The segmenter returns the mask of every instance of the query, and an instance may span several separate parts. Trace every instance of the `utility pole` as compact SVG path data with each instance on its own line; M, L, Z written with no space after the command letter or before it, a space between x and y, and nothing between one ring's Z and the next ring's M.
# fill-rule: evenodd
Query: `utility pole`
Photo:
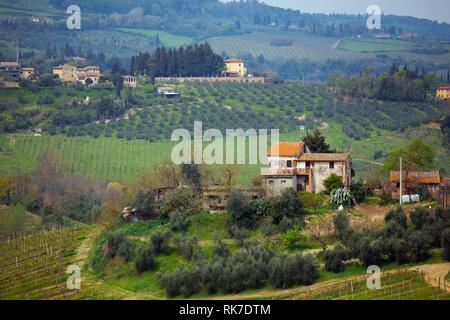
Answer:
M400 180L399 178L400 184L400 191L399 189L400 195L400 205L402 205L403 186L402 183L403 167L402 169L403 165L402 164L403 160L401 156L400 159Z

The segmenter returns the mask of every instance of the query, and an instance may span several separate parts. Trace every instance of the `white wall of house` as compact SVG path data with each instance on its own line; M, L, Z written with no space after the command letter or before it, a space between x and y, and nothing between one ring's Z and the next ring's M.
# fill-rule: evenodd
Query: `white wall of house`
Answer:
M287 166L287 161L293 161L297 159L294 157L268 157L269 167L272 168L286 168Z
M311 166L313 173L313 191L316 193L324 192L326 189L323 184L323 181L327 179L333 173L339 176L343 177L343 181L345 185L347 184L346 180L348 175L347 172L347 167L344 162L334 162L334 169L330 167L330 162L315 162Z
M267 177L264 179L265 183L265 186L269 196L276 196L281 194L285 189L292 188L296 189L297 185L297 176L292 176L290 177Z

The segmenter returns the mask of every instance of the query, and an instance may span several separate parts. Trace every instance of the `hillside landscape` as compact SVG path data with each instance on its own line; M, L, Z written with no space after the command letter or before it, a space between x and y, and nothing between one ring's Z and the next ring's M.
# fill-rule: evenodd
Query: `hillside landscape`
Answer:
M366 15L308 13L275 7L258 1L178 0L0 0L0 300L427 300L450 300L450 27L449 23L385 13L379 30L367 30ZM67 24L69 4L81 7L81 29L70 30ZM381 285L373 290L369 284L373 265L380 271Z

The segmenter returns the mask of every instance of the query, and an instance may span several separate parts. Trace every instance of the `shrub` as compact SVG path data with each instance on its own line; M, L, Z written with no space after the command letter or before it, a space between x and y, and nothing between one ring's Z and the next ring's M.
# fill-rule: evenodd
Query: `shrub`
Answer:
M356 203L363 203L365 200L368 194L368 190L367 188L362 181L363 180L359 180L358 182L352 184L350 191Z
M384 219L387 224L389 224L389 222L393 222L395 224L399 226L403 229L407 229L407 217L402 207L398 206L397 207L391 210L386 214Z
M106 242L108 250L106 255L110 258L114 258L116 256L123 256L128 262L132 259L134 252L134 246L132 242L126 237L125 233L121 232L109 232L106 236L107 242Z
M433 220L426 208L422 207L417 207L411 212L410 217L412 223L415 227L417 230L421 230L426 226L432 224Z
M300 230L298 228L294 228L289 230L283 235L283 243L287 249L292 249L300 242L302 238L302 234Z
M173 212L169 214L169 225L172 230L177 231L186 231L187 229L187 215L182 211L178 209Z
M244 244L244 240L249 238L249 233L247 230L240 228L236 227L238 226L233 226L231 230L231 232L232 236L235 241L237 246L241 248Z
M323 184L326 189L328 194L329 194L333 191L339 188L343 188L344 187L342 179L343 178L333 173L328 178L324 180Z
M152 192L141 189L136 193L136 194L133 201L133 208L135 208L137 213L140 215L152 217L154 210L153 206L153 202L154 196Z
M175 245L177 248L181 256L184 256L186 259L191 260L194 256L195 251L198 249L198 240L195 236L193 237L186 236L182 236L174 239Z
M292 187L284 190L280 197L275 201L272 210L273 223L278 224L282 221L283 217L294 218L302 218L305 214L304 205L299 199L296 191Z
M391 204L392 202L392 198L390 193L386 191L383 191L380 197L379 205L384 206Z
M366 239L363 239L360 245L359 252L359 257L361 264L362 264L366 267L373 265L381 265L383 261L382 249L380 245L380 243L376 242L377 241L371 242L369 238L364 238Z
M212 255L213 259L222 258L226 258L230 255L230 251L227 245L221 240L217 240L214 246Z
M429 257L429 251L431 248L431 239L427 234L422 231L415 231L408 237L407 242L409 247L411 262L421 262L427 260Z
M270 263L269 280L272 285L277 288L286 288L297 285L311 285L314 281L318 279L319 275L318 269L311 256L303 256L299 254L292 256L278 256L272 259Z
M442 241L443 253L443 257L446 261L450 261L450 228L449 228L445 230L444 231L442 235Z
M348 259L349 255L347 251L341 246L338 246L334 249L325 251L324 255L325 265L325 269L330 272L337 273L343 272L345 270L345 266L344 261Z
M227 201L227 210L230 216L229 225L231 230L232 226L240 228L250 228L254 226L253 214L251 206L249 197L245 194L238 191L232 190Z
M303 192L299 194L299 198L306 208L310 208L313 210L314 214L317 213L317 209L321 207L325 202L325 196L322 194Z
M350 225L350 220L348 214L344 212L339 212L333 216L333 221L335 234L338 239L344 243L346 243L348 239L352 236L353 232L353 230Z
M157 231L150 236L149 244L150 248L155 255L158 255L162 253L167 253L169 246L170 233L168 232Z
M338 188L331 192L331 194L330 201L331 205L335 208L342 206L345 208L351 208L353 204L353 200L352 196L350 192L351 191L346 188Z
M145 248L139 252L136 262L136 269L139 274L152 269L154 267L155 263L154 259L155 257L153 251L149 248Z
M177 210L183 211L187 216L192 215L198 213L199 209L199 203L193 190L188 188L180 188L169 191L165 194L162 200L159 212L165 217L169 217L169 214Z

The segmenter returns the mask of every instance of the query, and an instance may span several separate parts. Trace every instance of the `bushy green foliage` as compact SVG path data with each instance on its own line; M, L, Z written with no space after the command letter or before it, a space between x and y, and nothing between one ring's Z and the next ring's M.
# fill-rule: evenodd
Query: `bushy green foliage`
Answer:
M188 224L187 219L187 215L182 211L178 209L173 212L169 214L169 225L172 230L177 231L186 231L187 229Z
M353 229L351 228L349 215L345 212L338 212L333 216L334 230L335 234L338 239L344 243L348 243L347 242L351 237L353 233Z
M234 190L232 190L228 198L227 203L227 210L230 216L229 227L236 226L239 228L252 228L254 225L253 212L252 208L250 204L250 199L245 193Z
M289 230L284 234L283 235L283 243L285 247L289 249L293 249L302 239L302 235L301 231L297 228L293 228Z
M274 200L272 211L273 224L280 224L280 223L284 217L291 218L301 218L305 215L305 211L303 203L300 200L296 191L292 188L288 188L283 191L280 197Z
M416 207L410 214L410 220L417 230L421 230L426 227L433 223L433 219L427 209L423 207Z
M306 145L312 153L331 153L332 151L329 144L326 143L325 138L318 129L315 129L312 134L308 133L302 140Z
M107 233L106 237L107 241L106 240L107 250L107 257L112 258L117 257L115 256L120 256L124 257L126 261L130 261L134 255L134 246L132 242L128 239L124 232L111 232Z
M198 239L194 236L193 237L185 236L179 236L174 239L175 246L176 246L181 256L185 257L186 259L190 260L194 257L195 251L199 249Z
M363 182L364 181L360 180L358 181L353 183L350 190L353 197L356 203L363 203L368 195L369 191L367 187Z
M164 196L160 205L159 212L163 217L168 217L170 213L174 212L177 210L184 212L187 216L198 213L200 208L197 196L192 189L188 188L179 188L167 192Z
M349 258L349 252L343 247L339 245L334 248L335 249L325 251L323 257L325 261L325 269L330 272L339 273L344 271L345 270L345 266L344 262Z
M150 236L149 243L149 245L152 251L155 255L158 255L162 253L167 253L169 248L169 242L171 235L169 232L157 231Z
M233 226L231 230L231 232L232 236L235 241L237 246L241 248L244 244L245 239L248 239L250 235L249 231L245 229L239 228L237 226Z
M296 285L309 285L319 278L319 271L311 256L303 256L299 254L291 256L277 256L270 261L269 281L275 288L287 288Z
M154 267L155 263L154 258L155 260L155 256L153 252L150 248L146 248L142 250L141 250L138 255L136 261L136 270L138 274L151 270Z
M339 188L343 188L344 186L342 179L343 178L339 176L334 173L333 172L330 176L323 181L323 184L326 189L328 194Z
M136 211L137 214L150 217L153 216L154 210L154 196L152 192L141 189L136 193L136 194L134 198L132 206Z
M180 295L187 297L202 291L210 293L220 292L227 293L237 293L250 288L258 288L268 276L270 261L274 254L257 246L250 246L239 249L235 254L219 255L213 255L213 260L209 263L203 261L190 267L183 266L173 271L158 274L158 280L161 286L165 288L167 293L171 297Z
M319 193L302 192L300 193L299 194L299 198L306 208L308 208L312 209L314 213L316 213L318 208L320 208L325 202L325 197L324 195Z

